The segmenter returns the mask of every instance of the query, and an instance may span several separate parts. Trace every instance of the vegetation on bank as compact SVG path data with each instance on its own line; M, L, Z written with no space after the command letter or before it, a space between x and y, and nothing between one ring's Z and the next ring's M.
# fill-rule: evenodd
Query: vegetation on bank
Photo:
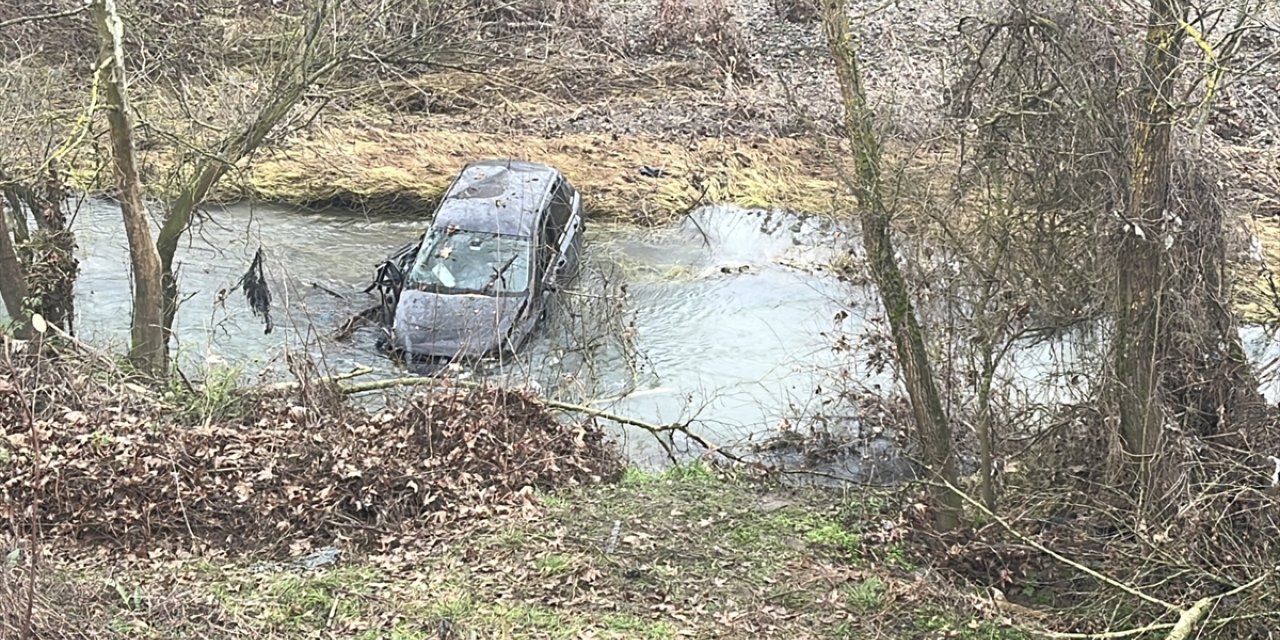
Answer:
M552 164L564 172L583 194L585 212L589 217L643 224L665 222L699 204L723 203L762 208L781 208L818 213L831 213L837 186L829 170L823 170L818 150L805 141L786 139L747 140L708 139L685 143L635 135L574 134L553 138L447 131L396 133L367 127L326 129L302 135L255 161L240 181L228 182L216 198L228 199L245 198L309 206L343 205L369 208L381 212L429 209L465 163L475 158L510 157Z
M763 486L697 463L653 474L630 469L615 483L539 493L535 506L519 515L415 532L385 551L353 549L339 541L337 555L309 554L334 562L308 569L306 552L281 557L208 554L188 558L166 555L96 567L93 562L55 561L42 574L37 606L43 637L152 638L297 638L330 637L409 640L447 638L570 638L659 639L724 637L846 639L874 637L908 639L1019 640L1030 637L989 601L955 590L919 564L884 495ZM21 602L23 573L9 569L0 578L0 612L8 616Z
M39 638L649 638L712 637L1021 640L1052 632L1099 633L1149 626L1163 614L1105 581L1146 571L1143 549L1159 544L1171 569L1183 562L1166 536L1205 536L1205 532L1167 528L1134 537L1116 534L1114 522L1085 508L1089 480L1010 472L1001 519L970 502L958 530L936 532L921 488L821 487L786 480L804 478L714 455L656 472L623 467L592 421L553 419L551 404L498 388L429 387L371 413L348 404L333 383L298 369L299 383L242 389L216 371L194 385L180 378L161 388L123 366L75 347L5 341L0 362L0 484L4 495L0 555L0 635L18 637L29 624ZM1241 623L1226 614L1206 625L1211 637L1269 624L1276 612L1263 609ZM1248 591L1223 604L1262 607L1266 596ZM1237 542L1231 531L1218 531L1204 543ZM1171 582L1175 602L1187 597ZM31 513L42 523L33 537Z
M557 420L540 401L503 389L439 386L404 397L373 413L349 405L332 383L300 373L301 384L241 389L215 371L195 387L181 378L161 389L123 365L69 344L4 341L0 361L0 486L6 535L0 537L0 634L20 638L29 624L39 638L486 638L867 637L1023 638L1010 621L971 604L967 596L920 568L926 548L911 540L920 514L888 492L800 488L709 462L692 462L654 473L623 467L591 420Z

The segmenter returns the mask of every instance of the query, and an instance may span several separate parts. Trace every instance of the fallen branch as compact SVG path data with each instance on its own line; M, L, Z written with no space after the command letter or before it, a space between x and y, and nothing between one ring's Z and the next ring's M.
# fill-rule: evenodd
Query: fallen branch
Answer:
M367 367L358 367L346 373L323 377L316 380L310 381L310 383L335 383L343 380L347 380L372 373L374 369ZM295 381L267 385L255 388L254 391L265 392L275 392L293 390L301 387L302 383Z
M332 289L318 283L313 282L309 284L313 288L328 294L333 297L345 301L349 298L346 296Z
M583 405L548 399L541 400L547 407L562 411L590 416L641 429L653 435L673 462L676 459L670 441L672 434L680 433L708 451L716 453L732 461L748 465L757 464L721 449L689 430L689 423L656 424ZM454 386L466 388L479 388L484 385L475 382L451 380L447 381L428 377L405 377L372 381L342 386L340 390L343 394L351 395L401 387L434 386Z
M380 304L365 309L349 318L333 335L333 339L337 341L344 341L350 339L354 332L360 328L372 324L381 312L383 308Z
M771 467L759 461L750 460L725 450L711 443L704 438L689 430L690 421L665 424L656 424L584 405L549 399L541 399L542 403L549 408L571 413L585 415L644 430L654 437L672 462L677 460L673 447L672 436L678 432L697 445L730 461L774 473L786 475L810 475L842 481L848 480L837 475L811 470L790 470L779 467ZM481 383L456 380L443 380L438 378L416 376L371 381L341 386L338 390L347 396L401 387L446 386L474 389L484 387ZM281 389L295 388L299 383L283 383L270 388ZM870 483L858 483L862 486L883 486Z

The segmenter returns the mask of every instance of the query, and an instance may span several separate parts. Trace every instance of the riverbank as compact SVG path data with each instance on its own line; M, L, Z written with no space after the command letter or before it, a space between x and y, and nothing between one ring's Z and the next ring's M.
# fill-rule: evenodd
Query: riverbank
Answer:
M781 488L750 482L696 463L657 474L627 471L618 483L542 493L525 513L451 529L426 531L386 552L343 549L338 554L310 553L311 569L296 561L309 556L306 549L291 557L170 556L102 564L92 559L55 559L40 573L43 581L37 610L47 637L144 638L614 638L621 639L714 638L944 638L1004 640L1027 638L996 610L986 610L918 564L884 495ZM0 592L0 608L9 616L15 603Z
M808 472L736 462L713 451L655 474L624 466L588 410L542 401L527 392L445 382L388 399L385 408L364 410L298 360L296 384L241 388L234 377L209 375L201 382L145 380L110 358L72 350L34 354L31 343L5 341L0 369L0 637L19 637L29 623L40 638L645 638L846 638L1023 640L1045 629L1084 634L1118 633L1169 619L1169 610L1116 594L1099 570L1124 584L1145 584L1147 551L1154 543L1181 563L1176 539L1218 550L1252 543L1256 525L1242 514L1223 528L1184 518L1154 534L1113 535L1125 525L1090 507L1085 465L1041 474L1035 452L1005 466L1000 519L973 503L959 529L939 533L917 486L810 485ZM1205 632L1233 638L1275 622L1273 583L1254 582ZM1171 602L1188 602L1228 579L1187 564L1189 575L1151 589ZM973 478L962 478L961 490L973 492Z
M666 139L636 135L573 134L553 139L455 131L395 132L366 125L326 129L301 135L258 159L239 180L228 180L216 196L224 201L245 199L305 206L345 206L385 212L415 212L425 216L463 165L472 159L509 157L546 163L561 169L583 194L585 212L590 218L646 224L665 222L701 203L723 203L755 208L779 208L818 213L835 213L837 188L832 170L825 169L818 150L808 141L788 139L709 139L677 143Z
M0 553L0 635L18 637L29 623L40 638L462 638L891 637L1022 638L998 616L977 607L939 575L921 569L929 551L915 532L927 516L909 505L909 494L797 487L748 469L695 462L652 473L624 467L592 419L553 419L550 406L520 391L444 384L399 397L374 413L354 406L330 383L318 380L269 388L239 387L234 377L211 375L194 387L177 378L167 385L140 378L116 362L70 348L36 354L31 343L5 341L0 390Z

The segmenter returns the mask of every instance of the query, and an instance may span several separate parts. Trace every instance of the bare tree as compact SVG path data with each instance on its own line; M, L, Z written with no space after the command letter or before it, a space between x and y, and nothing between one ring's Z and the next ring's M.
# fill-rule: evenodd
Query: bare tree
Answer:
M308 4L295 38L281 48L274 74L252 108L252 116L230 122L222 137L210 146L187 140L176 140L187 161L177 183L163 191L177 195L167 203L154 244L141 227L130 232L131 256L134 262L136 308L133 321L134 352L147 370L159 374L167 368L167 353L179 302L179 285L176 264L177 251L200 206L220 180L239 163L252 155L274 134L294 120L308 90L337 75L344 67L356 62L389 64L385 60L410 52L413 65L429 59L437 32L427 27L412 35L384 42L371 40L372 26L387 17L388 4L319 0ZM113 146L126 220L133 220L133 197L141 188L132 154L132 127L126 113L128 103L119 33L103 28L104 43L114 42L107 86L112 118ZM114 1L96 0L95 12L113 13Z
M1191 0L1152 0L1136 85L1137 115L1132 131L1129 192L1117 247L1113 392L1118 410L1117 439L1141 495L1157 499L1170 470L1159 462L1166 451L1166 421L1175 421L1184 432L1200 436L1216 436L1222 417L1246 410L1259 399L1231 314L1224 235L1225 216L1216 187L1201 168L1179 160L1173 137L1180 118L1189 116L1182 93L1182 47L1188 36ZM1221 71L1215 69L1211 78L1215 86ZM1199 46L1213 48L1197 34ZM1213 100L1212 90L1204 100Z
M957 469L953 449L951 428L931 366L923 331L896 258L890 227L890 213L881 192L881 149L872 114L867 105L857 54L849 30L845 0L823 0L823 28L835 61L845 116L844 124L853 151L856 174L850 182L859 206L863 243L889 322L899 365L911 403L924 461L931 473L952 486L956 485ZM945 487L939 487L936 494L937 510L936 524L941 529L951 529L958 525L962 509L961 497Z
M19 180L0 172L0 191L10 211L4 225L6 231L0 258L4 263L4 277L12 299L21 295L19 310L9 309L11 317L21 320L37 313L47 322L68 333L74 333L74 285L78 272L78 261L75 255L75 237L68 225L64 179L54 165L54 158L45 158L41 169L43 176L32 175ZM28 226L28 213L34 218L36 225L34 233Z
M160 255L152 238L135 155L134 131L129 103L123 43L123 27L114 0L94 0L93 11L101 42L101 56L99 70L107 104L107 116L110 127L114 170L129 247L133 281L133 300L130 357L141 370L154 374L163 373L167 367L167 350L163 309L162 273Z
M164 316L163 325L166 337L170 336L179 301L179 288L173 261L181 239L189 228L196 209L207 197L209 192L231 167L257 150L272 132L294 109L308 89L349 60L354 51L349 48L326 47L323 42L326 28L333 17L334 2L321 0L314 4L306 19L305 26L295 55L281 65L271 89L253 117L243 128L223 138L211 153L202 154L188 183L180 188L178 197L168 207L156 244L164 274Z
M1160 451L1163 412L1159 400L1159 347L1162 332L1161 307L1167 274L1161 239L1165 238L1172 167L1172 132L1176 115L1174 104L1180 61L1180 49L1186 33L1179 23L1185 21L1191 5L1188 0L1152 0L1137 95L1140 105L1139 120L1135 123L1129 203L1125 213L1127 224L1119 240L1117 269L1118 285L1116 304L1115 369L1119 414L1119 433L1126 454L1133 456L1145 476L1151 459Z

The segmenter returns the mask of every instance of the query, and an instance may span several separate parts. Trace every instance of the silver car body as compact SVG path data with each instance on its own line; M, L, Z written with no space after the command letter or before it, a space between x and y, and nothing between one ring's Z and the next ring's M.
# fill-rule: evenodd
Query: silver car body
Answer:
M467 164L447 190L418 249L412 268L406 273L396 306L392 333L394 348L413 356L447 359L485 356L517 349L534 329L558 287L577 273L584 226L580 194L556 168L518 160L484 160Z

